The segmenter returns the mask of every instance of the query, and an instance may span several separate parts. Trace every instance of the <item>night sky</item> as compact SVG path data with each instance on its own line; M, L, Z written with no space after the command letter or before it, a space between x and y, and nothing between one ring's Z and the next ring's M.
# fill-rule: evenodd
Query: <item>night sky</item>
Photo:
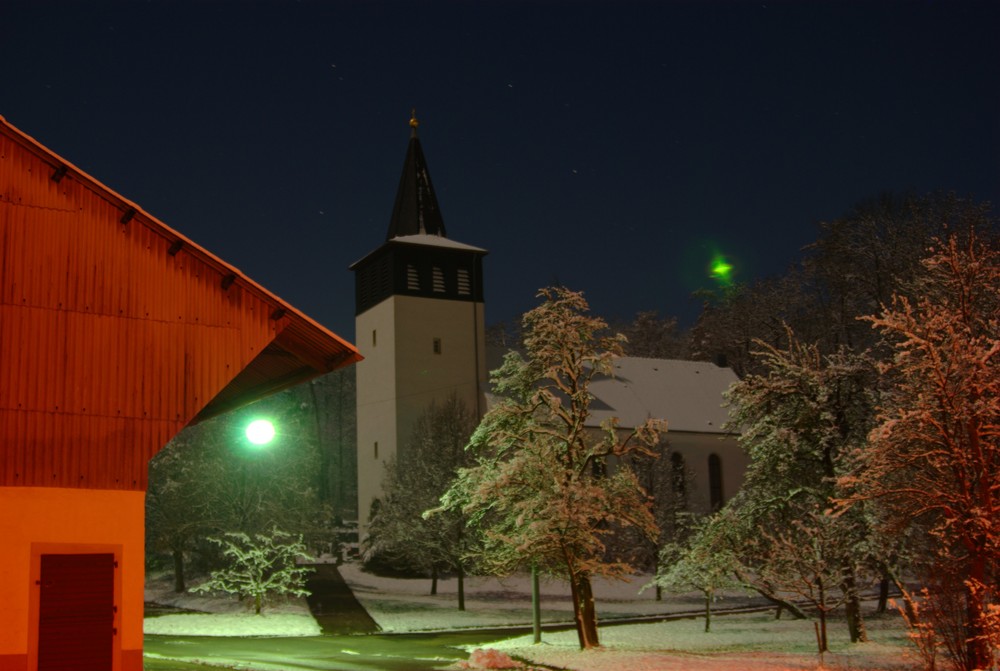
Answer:
M410 109L417 108L420 136L450 238L490 250L485 260L487 324L514 318L534 305L536 289L556 282L584 291L596 311L610 318L653 309L690 325L700 309L691 292L713 284L705 268L716 251L728 256L741 282L782 272L817 235L817 223L844 215L855 204L884 192L947 190L996 203L1000 197L1000 13L999 2L570 2L72 2L3 0L0 6L0 116L339 334L353 340L353 275L347 267L383 243L408 141Z

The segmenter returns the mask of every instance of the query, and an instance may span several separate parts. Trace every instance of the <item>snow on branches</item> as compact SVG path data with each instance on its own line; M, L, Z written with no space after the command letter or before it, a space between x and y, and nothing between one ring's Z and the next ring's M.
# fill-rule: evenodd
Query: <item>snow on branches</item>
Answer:
M605 334L606 322L589 314L584 295L560 287L541 290L542 305L523 315L524 355L511 352L493 376L494 386L501 399L485 417L470 441L477 464L462 470L443 501L445 506L460 507L484 536L481 563L490 570L504 572L529 563L570 582L581 648L598 646L596 619L590 580L595 575L621 577L632 571L629 562L608 542L620 529L631 527L653 538L658 533L649 500L625 458L637 454L653 455L666 422L651 420L642 426L626 430L611 422L597 430L587 425L592 398L588 387L594 376L610 374L614 359L622 354L622 337Z
M868 446L857 454L858 469L840 481L854 492L848 503L877 498L890 529L920 528L929 541L917 567L925 584L933 584L937 598L951 598L947 592L963 595L964 630L959 634L962 646L946 646L959 669L990 668L993 655L989 640L997 635L991 609L1000 599L997 583L1000 560L1000 312L1000 252L971 233L963 236L953 235L934 244L909 299L899 295L871 323L893 347L894 357L881 368L882 375L893 382L892 392L880 409L879 423L871 433Z
M297 559L309 559L301 535L297 536L275 529L269 534L258 533L252 537L244 533L228 533L222 538L207 539L220 547L223 555L229 562L229 566L212 572L210 579L204 583L189 590L193 592L213 592L237 595L241 599L249 599L256 614L260 614L265 603L279 596L309 596L309 591L305 589L306 577L313 569L297 565Z

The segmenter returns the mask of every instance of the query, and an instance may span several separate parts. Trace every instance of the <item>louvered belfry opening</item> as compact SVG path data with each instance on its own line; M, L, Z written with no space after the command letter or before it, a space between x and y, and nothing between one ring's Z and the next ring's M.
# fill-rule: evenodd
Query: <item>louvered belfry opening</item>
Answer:
M110 553L95 554L41 554L38 642L38 671L112 671L113 657L115 629L114 579L115 563L114 555Z

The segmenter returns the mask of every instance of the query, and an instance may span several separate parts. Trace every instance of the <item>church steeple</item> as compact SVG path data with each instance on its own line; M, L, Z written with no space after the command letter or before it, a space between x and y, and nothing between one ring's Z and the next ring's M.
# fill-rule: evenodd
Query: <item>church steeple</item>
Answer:
M356 280L355 311L356 342L364 359L357 367L358 514L361 538L365 538L373 502L383 496L385 462L406 451L415 423L435 402L439 407L451 398L461 399L465 406L481 415L485 404L486 379L483 273L483 259L487 251L447 237L417 133L418 123L414 115L410 122L410 138L388 234L380 246L352 265Z
M458 242L447 237L417 133L418 123L414 115L410 122L411 134L392 217L386 239L380 247L352 265L356 275L356 314L361 314L393 296L423 297L439 300L479 303L483 301L482 278L482 259L487 250Z
M443 221L417 132L419 124L414 111L410 119L411 134L386 240L406 236L423 234L447 237Z

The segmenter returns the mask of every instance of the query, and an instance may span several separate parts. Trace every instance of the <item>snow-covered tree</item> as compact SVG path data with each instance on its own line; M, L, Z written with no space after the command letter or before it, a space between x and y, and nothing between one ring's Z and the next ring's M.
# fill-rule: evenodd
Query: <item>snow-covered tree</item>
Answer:
M995 237L986 242L974 234L961 237L951 236L935 245L911 293L913 300L900 295L871 322L894 347L895 358L882 367L882 373L894 383L893 392L882 406L878 425L871 433L869 446L858 452L858 472L843 477L840 484L853 488L853 504L875 498L881 503L886 527L892 534L916 525L931 542L917 566L932 599L921 611L934 614L934 600L940 600L940 612L953 611L946 603L957 594L961 600L962 626L946 647L957 667L964 670L992 668L993 650L989 638L997 636L990 613L1000 601L1000 454L1000 258Z
M249 598L255 613L259 615L264 605L277 597L288 596L304 597L311 593L305 589L306 578L313 569L297 565L297 559L310 560L301 535L296 536L274 529L269 533L257 533L252 536L236 532L207 540L219 546L228 563L227 567L212 572L210 579L189 591L196 592L210 592L237 595L241 600Z
M471 464L471 455L464 450L477 422L475 415L457 396L452 395L442 403L433 403L415 423L410 440L399 454L387 464L383 484L384 493L370 520L368 543L365 552L366 561L387 564L396 570L416 571L432 576L431 594L436 594L438 576L445 572L454 572L458 580L458 608L464 610L464 580L474 537L466 531L466 518L459 509L441 510L425 517L424 512L437 507L443 494L447 491L459 468Z
M722 521L720 516L698 518L688 514L679 518L687 524L679 524L678 540L672 540L663 544L659 558L660 562L654 585L671 592L682 593L694 590L700 592L704 599L705 624L704 631L708 633L711 629L712 604L716 599L718 590L742 587L741 583L733 577L733 567L738 564L730 548L708 542L715 532L709 527Z
M476 466L462 470L443 502L446 508L459 508L470 515L470 521L483 535L482 565L495 573L535 564L540 571L565 578L570 584L576 626L581 649L599 645L591 578L596 575L623 577L632 571L628 561L614 554L607 540L621 527L633 526L652 536L657 532L648 499L626 461L634 453L652 454L665 423L652 420L632 431L619 430L616 421L606 421L598 432L587 428L592 398L587 388L594 376L611 374L613 359L621 353L622 337L603 334L606 322L588 314L589 307L582 294L563 288L547 288L538 293L543 303L523 316L523 355L511 352L492 377L499 400L481 422L469 443L476 457Z
M862 507L837 517L827 514L840 495L836 479L847 471L850 454L863 444L871 425L873 369L867 359L843 352L823 357L817 346L800 342L789 328L786 338L788 349L779 349L758 341L758 355L767 374L752 374L729 390L732 426L741 431L740 442L751 458L741 493L728 506L738 523L730 531L734 553L742 565L741 573L751 586L772 599L790 590L810 599L822 614L825 604L843 598L847 611L849 632L853 641L866 640L860 605L859 586L874 563L870 552L869 527ZM823 582L823 593L807 594L802 584ZM843 596L832 600L835 589Z

